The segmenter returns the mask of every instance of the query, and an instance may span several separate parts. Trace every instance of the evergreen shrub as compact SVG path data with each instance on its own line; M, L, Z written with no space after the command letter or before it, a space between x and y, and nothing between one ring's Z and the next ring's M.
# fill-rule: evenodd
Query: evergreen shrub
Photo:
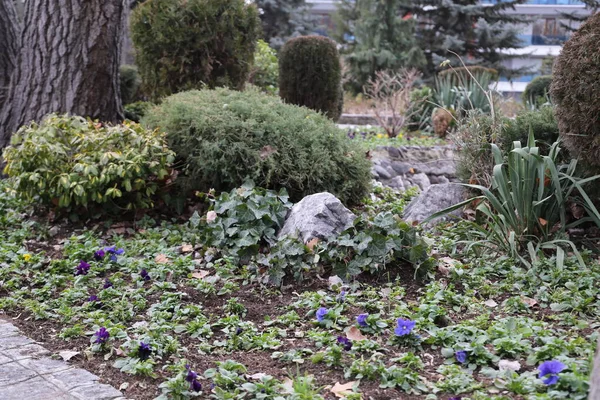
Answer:
M120 82L120 91L122 104L126 105L140 100L139 94L140 90L141 79L139 75L138 71L136 67L132 65L122 65L119 70Z
M312 193L328 191L347 204L357 204L367 194L370 183L370 163L358 145L354 143L326 117L306 108L283 103L279 98L252 90L241 92L221 89L183 92L166 98L161 105L149 110L142 122L151 128L159 128L167 132L170 146L183 164L178 179L184 190L196 190L207 191L213 188L220 192L230 190L241 185L248 178L253 180L257 186L277 190L285 188L294 202Z
M120 212L137 208L147 208L153 206L153 200L168 178L170 167L174 160L174 153L168 149L165 134L157 130L145 130L138 124L127 122L121 125L110 126L79 117L53 114L48 116L40 123L32 123L19 129L11 139L11 145L4 150L3 157L6 163L4 172L15 181L17 195L45 206L71 211L98 206L111 211Z
M564 144L572 156L577 157L587 165L596 167L600 166L600 46L600 12L590 17L572 36L565 44L560 55L555 61L553 78L550 91L551 98L556 107L555 113L558 123L559 130Z
M257 7L242 0L148 0L136 7L131 16L131 26L132 38L136 51L136 61L145 89L153 100L181 91L198 88L224 86L234 89L242 89L247 79L253 59L260 28L260 22Z
M541 98L543 102L543 100L549 97L551 83L552 83L552 75L545 75L536 77L527 85L523 94L523 100L525 103L529 103L533 105L537 105Z
M276 95L278 91L278 87L279 71L277 53L267 43L259 39L254 58L254 64L249 75L249 82L267 93Z
M339 55L336 44L333 40L320 36L303 36L289 40L280 51L279 68L279 92L281 97L286 103L304 106L323 113L335 121L340 118L343 100L343 91L341 85L341 67Z
M477 78L482 75L489 75L491 81L497 81L499 78L499 72L493 68L489 68L481 66L473 65L473 66L450 68L443 70L438 73L438 77L442 78L448 76L452 77L452 81L453 85L458 86L464 86L466 82L473 79L473 77Z
M544 106L537 110L532 110L519 113L514 119L505 118L502 128L502 133L499 144L502 150L507 154L512 148L513 142L518 141L522 143L527 143L530 132L533 133L535 140L542 151L547 151L552 144L558 140L559 136L558 125L554 116L554 109L550 106Z

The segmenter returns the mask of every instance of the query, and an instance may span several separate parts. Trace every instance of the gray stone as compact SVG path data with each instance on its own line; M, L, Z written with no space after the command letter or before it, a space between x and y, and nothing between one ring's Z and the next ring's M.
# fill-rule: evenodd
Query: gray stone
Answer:
M380 178L385 179L390 179L393 177L392 176L385 168L380 165L375 165L374 170Z
M448 183L450 182L448 178L444 176L442 176L430 175L429 178L431 184L443 184Z
M406 185L402 177L398 176L392 178L388 185L389 186L395 189L402 190L404 190Z
M409 173L411 167L409 164L402 162L396 161L392 163L392 167L394 171L398 174L403 175Z
M28 358L37 358L50 355L50 352L41 346L33 343L3 351L4 354L16 360Z
M85 370L81 369L70 369L58 372L49 375L46 379L57 386L62 388L67 391L69 391L77 387L89 385L94 383L98 381L98 377L91 373Z
M399 158L401 155L400 151L398 148L394 147L387 147L387 149L388 153L391 158Z
M424 191L407 206L404 212L403 219L409 223L416 222L421 222L436 213L440 211L456 204L464 200L465 193L465 189L462 185L446 183L446 184L432 185ZM429 223L432 225L446 219L447 218L443 217L434 220ZM462 216L462 212L459 209L451 214L458 217Z
M352 226L356 216L341 203L336 197L329 193L325 192L307 196L304 198L292 208L287 217L285 224L279 233L279 237L287 236L298 237L306 243L314 238L326 239L337 235L344 230Z
M37 377L32 379L6 387L0 388L0 398L4 400L76 400L76 398L61 390L45 380L41 377Z
M27 380L32 378L37 375L34 371L28 369L15 362L9 363L0 365L0 387L9 385ZM0 394L0 398L2 397Z
M418 186L422 192L431 186L431 184L427 175L423 173L417 173L413 175L410 175L407 177L412 186Z
M122 396L121 392L117 390L113 387L109 385L101 384L92 384L94 385L84 386L78 387L70 391L69 393L79 399L84 400L90 399L99 400L112 400L123 397Z
M30 339L23 336L7 336L5 337L0 337L0 350L6 350L22 346L33 343L33 340Z

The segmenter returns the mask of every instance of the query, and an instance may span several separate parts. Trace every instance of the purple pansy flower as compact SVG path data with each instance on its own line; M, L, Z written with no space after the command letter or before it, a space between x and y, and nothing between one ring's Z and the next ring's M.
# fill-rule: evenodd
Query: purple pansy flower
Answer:
M456 396L455 397L451 397L447 400L462 400L462 396Z
M400 318L398 319L397 320L397 326L394 331L397 336L404 336L410 334L414 327L415 327L416 321L406 320Z
M88 298L88 302L95 302L99 301L99 298L95 295L93 295Z
M369 314L365 313L366 314L361 314L356 317L356 320L359 326L363 327L367 327L368 326L367 321Z
M197 380L193 380L191 383L191 389L196 392L200 392L202 390L202 386L200 382Z
M145 281L149 281L151 278L148 272L144 269L142 269L140 273L141 278Z
M186 381L191 383L194 380L198 378L198 374L195 371L191 370L189 365L186 365L186 370L187 368L188 372L185 379Z
M110 260L116 262L118 258L117 259L117 255L121 255L124 254L124 249L122 248L117 249L116 246L105 247L104 251L110 254Z
M113 283L107 278L106 278L104 283L103 288L106 289L113 287Z
M458 362L462 364L463 364L466 362L467 358L467 352L465 351L459 351L455 352L455 357Z
M337 338L337 342L347 351L351 350L353 344L351 340L345 337L339 336Z
M145 360L148 359L152 352L152 350L149 344L142 342L141 341L138 350L138 355L141 360Z
M102 248L94 253L94 258L96 261L100 261L104 258L105 254L105 252Z
M548 377L542 382L547 385L552 385L558 382L559 379L558 374L565 369L566 369L566 365L556 360L552 360L542 363L538 368L540 372L539 375L540 380L543 377L547 376Z
M323 307L322 307L318 309L316 313L316 317L318 322L322 322L324 319L329 310L327 308Z
M76 268L75 275L87 275L90 269L90 265L86 262L82 260L81 260L79 264Z
M105 327L101 327L96 333L95 331L96 340L93 342L97 344L102 344L106 343L106 342L110 336L110 335L106 328Z

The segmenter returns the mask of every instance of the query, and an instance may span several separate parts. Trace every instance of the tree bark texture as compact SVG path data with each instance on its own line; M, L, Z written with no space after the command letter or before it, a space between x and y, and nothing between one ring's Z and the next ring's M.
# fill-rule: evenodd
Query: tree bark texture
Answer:
M593 365L593 369L591 375L590 390L588 400L600 400L600 338L598 342L595 358Z
M119 84L119 69L126 0L27 0L25 7L25 18L21 46L6 103L0 115L0 149L7 145L11 135L21 126L32 121L38 121L51 112L66 113L94 118L104 122L119 122L123 115Z
M0 110L1 110L8 92L11 74L15 68L19 48L20 34L20 24L14 2L14 0L0 0Z

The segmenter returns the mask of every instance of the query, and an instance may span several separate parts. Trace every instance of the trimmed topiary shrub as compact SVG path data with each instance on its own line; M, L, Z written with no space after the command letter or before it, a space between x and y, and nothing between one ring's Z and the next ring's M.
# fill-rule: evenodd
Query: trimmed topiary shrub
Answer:
M539 76L533 79L526 87L523 93L522 97L524 102L537 105L541 98L544 103L545 98L549 97L550 92L550 88L552 81L552 75L545 75L543 76ZM526 139L523 143L527 143Z
M122 65L119 70L120 82L120 87L121 99L123 106L140 100L139 94L141 79L138 72L137 67L130 65Z
M553 79L550 90L551 98L556 107L555 113L561 137L565 146L572 156L580 158L584 163L593 166L600 166L600 12L590 17L572 36L565 44L560 55L555 61Z
M548 150L550 145L557 141L559 137L558 125L554 116L554 109L550 106L544 106L539 109L519 113L514 119L503 119L502 133L499 142L501 149L507 154L512 148L514 141L518 141L525 145L528 141L530 130L533 134L538 146L543 150Z
M341 87L341 68L339 55L336 44L333 40L320 36L303 36L289 40L280 51L279 68L279 93L284 102L307 107L322 112L335 122L340 116L343 91Z
M196 88L225 86L234 89L241 90L247 80L260 30L260 21L256 5L246 4L244 0L148 0L135 8L131 17L131 26L132 38L136 51L136 61L145 89L153 100L177 92Z
M211 187L221 192L230 190L241 185L248 178L253 180L257 186L278 190L285 187L294 202L307 195L327 191L335 195L347 204L357 204L367 194L370 183L370 164L363 151L326 117L306 108L283 103L279 98L252 90L237 92L221 88L214 90L192 91L180 93L166 98L161 105L150 110L143 119L144 125L167 131L170 146L176 153L182 164L181 172L177 180L185 191L192 190L208 191Z
M48 115L40 124L32 123L19 129L12 137L10 146L4 150L3 157L6 163L5 173L15 179L17 194L26 199L35 201L42 205L71 211L100 205L105 210L122 213L123 209L147 208L153 206L153 199L168 177L170 166L174 160L174 153L168 149L165 134L157 130L145 130L140 125L128 122L114 126L106 125L79 117Z

